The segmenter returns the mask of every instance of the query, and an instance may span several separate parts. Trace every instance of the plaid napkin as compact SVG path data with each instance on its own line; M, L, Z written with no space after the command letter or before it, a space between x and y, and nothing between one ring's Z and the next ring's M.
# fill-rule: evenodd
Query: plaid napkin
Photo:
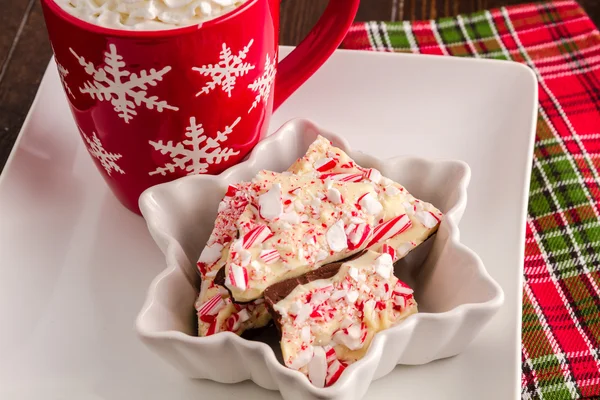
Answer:
M434 21L404 22L368 22L355 24L342 44L342 48L395 52L404 52L510 60L527 64L536 74L539 81L539 110L527 223L524 278L522 343L522 399L559 399L600 398L600 83L600 33L580 6L575 1L555 1L503 8Z

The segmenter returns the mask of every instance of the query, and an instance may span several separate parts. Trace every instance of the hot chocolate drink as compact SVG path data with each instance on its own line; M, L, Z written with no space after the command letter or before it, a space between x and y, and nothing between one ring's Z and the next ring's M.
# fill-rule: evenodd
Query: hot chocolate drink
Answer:
M242 4L246 0L53 0L67 12L80 19L96 25L114 29L149 31L150 30L163 30L198 24L225 14Z

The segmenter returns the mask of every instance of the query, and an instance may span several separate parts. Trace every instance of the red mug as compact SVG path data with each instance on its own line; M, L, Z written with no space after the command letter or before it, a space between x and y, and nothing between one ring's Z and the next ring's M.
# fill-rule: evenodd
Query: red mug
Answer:
M198 25L160 31L134 31L110 29L94 25L70 15L52 0L42 0L45 21L62 83L73 115L83 140L98 169L118 199L129 209L139 214L138 195L151 186L192 174L216 174L241 161L267 132L271 114L326 61L341 42L356 14L360 0L330 0L325 12L308 36L284 59L278 64L279 0L249 0L231 12Z

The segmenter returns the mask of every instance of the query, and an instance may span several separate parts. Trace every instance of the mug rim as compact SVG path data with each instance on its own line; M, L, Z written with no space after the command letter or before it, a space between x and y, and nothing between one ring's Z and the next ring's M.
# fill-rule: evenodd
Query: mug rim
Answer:
M54 0L41 0L56 16L69 23L76 26L80 29L107 36L142 39L147 38L158 38L182 35L194 32L206 27L210 27L236 17L258 2L260 0L246 0L242 5L227 13L216 18L197 24L168 29L154 30L129 30L110 28L94 24L76 17L65 10Z

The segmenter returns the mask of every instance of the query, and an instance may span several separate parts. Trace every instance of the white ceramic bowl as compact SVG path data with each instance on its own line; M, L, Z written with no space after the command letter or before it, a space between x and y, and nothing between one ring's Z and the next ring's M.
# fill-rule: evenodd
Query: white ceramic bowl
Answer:
M466 207L466 191L470 175L469 167L461 161L431 161L418 158L402 157L384 160L352 150L342 137L323 130L307 120L297 119L287 123L274 134L258 144L247 160L217 176L191 176L150 188L140 197L140 207L152 236L166 257L167 267L151 284L143 309L138 316L136 325L139 336L147 346L188 377L207 379L224 383L234 383L250 379L261 387L280 391L284 399L361 399L372 381L387 374L398 364L422 364L458 354L466 347L502 305L504 297L501 288L488 274L478 256L459 242L458 224ZM364 167L376 167L384 175L402 184L416 197L432 203L446 214L437 234L396 265L396 274L414 288L420 311L399 325L377 334L364 358L350 366L332 387L316 388L302 373L287 368L278 360L278 338L266 334L257 341L243 339L230 332L221 333L208 337L196 337L196 312L194 306L199 286L199 279L195 264L213 227L218 205L229 184L250 179L261 169L284 171L298 158L302 156L318 134L327 137Z

